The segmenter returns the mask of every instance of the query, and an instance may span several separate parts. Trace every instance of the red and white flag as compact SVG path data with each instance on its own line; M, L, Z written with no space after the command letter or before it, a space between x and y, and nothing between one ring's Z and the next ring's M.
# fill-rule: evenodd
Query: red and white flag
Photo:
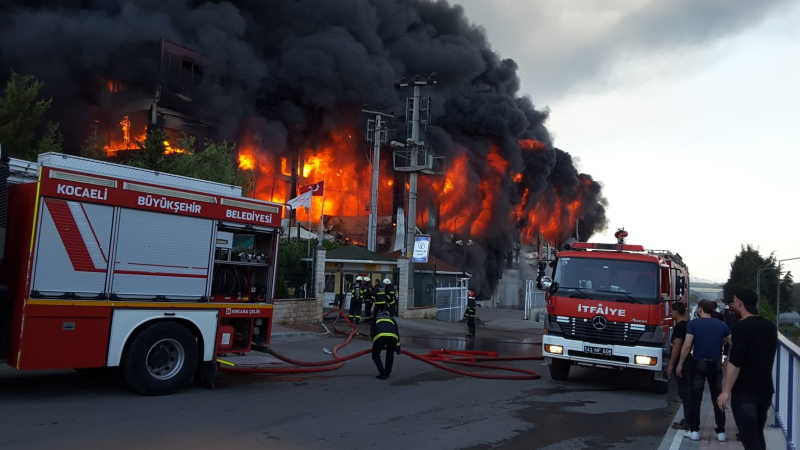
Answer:
M307 186L299 186L299 190L298 194L302 195L306 192L311 191L313 196L324 196L324 181L323 181Z

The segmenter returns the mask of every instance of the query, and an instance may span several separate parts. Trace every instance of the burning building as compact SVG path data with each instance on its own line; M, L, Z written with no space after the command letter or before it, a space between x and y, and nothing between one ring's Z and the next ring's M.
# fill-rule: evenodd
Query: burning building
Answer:
M504 270L545 241L554 242L577 236L584 240L607 225L601 187L589 174L578 173L569 154L554 147L545 124L548 112L535 108L530 98L521 96L516 63L493 52L483 31L469 22L461 8L439 0L351 0L345 3L320 0L271 0L192 1L126 0L37 2L10 0L0 4L0 79L13 70L44 80L44 94L53 99L50 115L62 125L68 151L73 152L96 130L106 138L109 152L134 150L147 126L166 128L172 149L180 133L215 139L236 139L241 166L255 173L254 196L284 202L296 194L298 185L325 181L327 195L315 198L311 212L297 211L299 221L316 221L323 209L328 230L365 243L371 175L363 134L366 119L361 112L363 103L403 112L404 95L392 86L402 76L436 74L440 84L424 93L431 96L431 123L423 136L427 147L447 158L445 175L420 177L417 224L434 237L433 253L444 262L460 268L464 263L464 250L453 242L466 238L476 243L466 251L466 265L473 276L471 287L488 297ZM391 251L398 208L405 204L406 174L393 172L388 147L381 160L379 250ZM404 129L402 115L391 128Z

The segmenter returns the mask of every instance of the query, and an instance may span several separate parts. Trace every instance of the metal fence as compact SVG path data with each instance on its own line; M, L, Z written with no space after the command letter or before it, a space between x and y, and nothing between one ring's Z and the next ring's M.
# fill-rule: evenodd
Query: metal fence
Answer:
M800 391L800 348L782 335L779 335L779 343L773 370L775 385L775 391L773 402L776 420L775 426L782 429L786 438L788 450L797 450L799 441L798 434L800 430L800 402L798 398Z
M436 287L436 295L437 320L454 323L457 322L463 318L467 302L468 279L462 278L450 284Z
M535 280L531 279L527 279L526 282L524 311L525 313L524 319L528 320L532 309L541 309L545 307L545 292L538 289L536 286Z

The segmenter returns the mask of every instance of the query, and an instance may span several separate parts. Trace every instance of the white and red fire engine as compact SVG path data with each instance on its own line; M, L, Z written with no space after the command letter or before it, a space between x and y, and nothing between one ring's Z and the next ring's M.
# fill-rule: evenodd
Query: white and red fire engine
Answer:
M553 380L567 380L572 365L616 369L638 369L650 374L652 391L665 393L667 389L666 367L669 361L673 321L670 316L671 306L674 302L687 302L689 273L679 254L666 251L647 251L640 245L627 245L623 242L628 233L621 229L616 234L618 244L575 243L567 251L561 251L552 263L552 276L545 276L545 265L540 265L539 285L546 290L547 317L543 339L543 352Z
M46 369L120 367L125 380L136 392L151 395L175 392L195 375L214 377L218 354L243 353L269 342L282 210L282 205L241 197L241 188L66 155L42 154L36 163L7 158L0 172L0 194L7 189L8 205L0 197L0 245L5 244L0 284L6 287L0 303L0 353L16 369Z

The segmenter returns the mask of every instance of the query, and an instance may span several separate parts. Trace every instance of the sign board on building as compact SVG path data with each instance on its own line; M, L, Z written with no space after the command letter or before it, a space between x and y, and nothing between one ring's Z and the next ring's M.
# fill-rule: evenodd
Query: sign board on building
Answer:
M430 246L430 236L415 236L415 241L414 248L412 256L412 262L417 263L428 263L428 258Z

